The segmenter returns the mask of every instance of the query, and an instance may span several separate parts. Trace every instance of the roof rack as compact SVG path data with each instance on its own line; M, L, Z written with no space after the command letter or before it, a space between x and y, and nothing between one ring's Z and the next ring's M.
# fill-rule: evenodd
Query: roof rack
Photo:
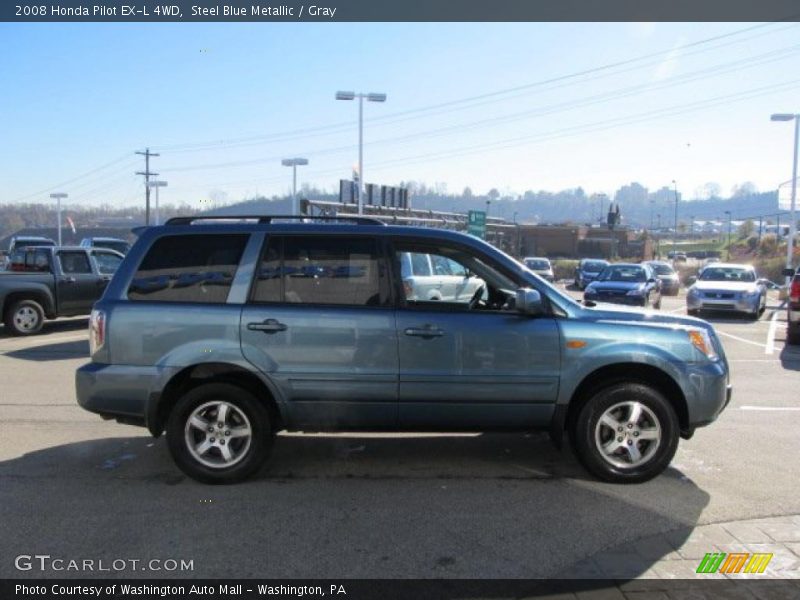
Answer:
M323 221L338 221L353 222L358 224L371 225L387 225L382 221L373 217L369 217L354 215L328 216L288 215L214 215L208 216L200 215L198 216L189 216L175 217L168 219L165 223L166 226L190 225L196 221L243 220L256 220L260 224L270 224L274 220L308 220L312 222Z

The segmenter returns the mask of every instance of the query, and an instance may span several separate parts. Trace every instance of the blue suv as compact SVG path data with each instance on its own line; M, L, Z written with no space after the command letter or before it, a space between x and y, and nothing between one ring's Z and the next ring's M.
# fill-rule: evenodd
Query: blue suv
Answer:
M728 364L712 327L700 319L582 306L493 246L469 235L429 228L387 226L367 218L328 218L305 222L291 217L181 217L143 231L97 304L90 319L91 360L76 373L78 403L86 409L124 423L145 426L156 437L166 432L168 448L179 468L194 479L210 483L235 482L253 475L263 465L277 431L396 430L548 430L556 444L569 437L581 462L593 475L612 482L641 482L660 474L672 460L679 441L717 418L730 399ZM442 300L406 296L401 265L403 253L417 253L452 262L482 282L469 297Z

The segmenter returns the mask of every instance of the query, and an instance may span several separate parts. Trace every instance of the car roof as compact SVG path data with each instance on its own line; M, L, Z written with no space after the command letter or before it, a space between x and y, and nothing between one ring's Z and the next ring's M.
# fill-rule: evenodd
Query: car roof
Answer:
M648 265L644 264L634 263L614 263L607 266L612 267L636 267L641 268Z
M736 268L748 270L755 270L753 266L748 264L730 263L717 262L706 265L706 267L721 268Z
M86 240L99 241L118 242L129 243L125 240L120 238L110 237L86 237L82 241Z
M540 257L533 256L529 257L526 257L522 260L541 260L549 262L549 258L545 257Z

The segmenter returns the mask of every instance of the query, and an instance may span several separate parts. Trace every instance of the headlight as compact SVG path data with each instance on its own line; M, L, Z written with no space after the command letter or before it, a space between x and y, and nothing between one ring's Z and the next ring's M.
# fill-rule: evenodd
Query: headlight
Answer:
M630 296L641 296L645 294L646 290L642 288L643 289L635 289L630 291L625 295Z
M687 293L688 296L697 296L699 292L698 291L695 287L690 287Z
M753 290L751 291L747 291L742 293L742 296L748 298L753 298L760 295L760 294L759 290Z
M719 358L714 348L708 331L704 329L692 329L687 332L689 339L693 346L703 354L707 358L712 361L716 361Z

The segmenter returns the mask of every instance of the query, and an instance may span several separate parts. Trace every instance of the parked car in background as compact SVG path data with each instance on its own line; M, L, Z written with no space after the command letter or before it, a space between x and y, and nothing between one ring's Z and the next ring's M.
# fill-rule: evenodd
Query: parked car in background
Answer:
M28 246L55 246L56 242L50 238L38 236L13 236L10 240L8 250L9 256L17 249Z
M186 217L144 230L91 314L89 328L91 360L76 372L77 401L84 409L167 436L167 446L178 467L189 476L208 483L230 483L250 477L264 464L277 431L442 431L547 430L557 444L570 440L581 463L598 478L619 483L643 482L664 472L675 454L680 438L691 438L695 428L713 423L730 401L729 369L719 340L708 322L683 316L583 306L490 244L466 234L431 228L387 226L367 218L329 219L327 223L273 223L268 216L235 223ZM427 265L426 277L433 277L440 257L448 260L450 275L480 282L472 295L455 302L428 299L405 286L415 264Z
M99 299L124 257L114 250L100 248L88 249L79 247L35 246L18 248L11 256L8 272L0 274L0 311L7 331L15 335L31 335L40 331L45 320L59 317L89 314L95 301Z
M0 271L5 271L9 270L10 266L11 255L17 250L29 246L55 246L56 242L50 238L39 236L14 236L10 239L7 252L2 253L0 257Z
M792 278L790 282L789 295L787 303L787 341L789 344L796 345L800 344L800 267L796 270L786 269L783 274Z
M407 252L400 255L401 274L406 297L413 300L459 302L471 299L479 290L484 288L483 281L469 271L462 265L445 256L434 254Z
M648 264L661 284L661 295L674 296L678 295L680 288L680 283L678 275L674 268L669 263L662 261L647 261L643 264Z
M128 252L131 246L128 242L122 239L109 237L89 237L81 239L80 246L89 248L93 247L106 248L114 250L124 255Z
M574 285L581 290L585 289L588 284L595 280L600 273L609 265L609 261L597 259L581 259L576 268Z
M617 263L607 266L587 288L584 293L584 300L591 302L606 302L661 309L661 284L648 264Z
M554 282L554 272L550 261L548 258L540 257L527 257L522 260L526 267L541 277L550 282Z
M698 316L703 311L721 311L745 313L757 319L766 308L766 287L759 282L753 267L745 264L714 263L703 267L696 280L687 291L687 314Z

